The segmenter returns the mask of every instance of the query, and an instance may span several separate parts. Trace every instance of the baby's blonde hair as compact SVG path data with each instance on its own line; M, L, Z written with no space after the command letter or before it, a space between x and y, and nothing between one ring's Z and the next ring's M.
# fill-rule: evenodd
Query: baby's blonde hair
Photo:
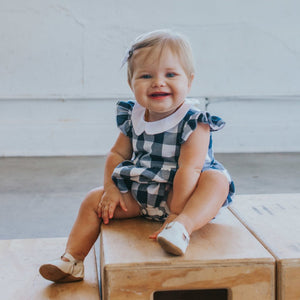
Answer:
M194 64L191 46L187 39L185 37L178 33L173 32L169 30L157 30L142 35L138 37L134 42L127 54L125 58L123 63L127 63L127 74L129 85L131 82L134 70L134 63L133 65L135 51L139 49L146 48L156 48L160 49L158 59L159 59L161 55L163 50L166 48L170 49L173 53L177 55L181 62L184 70L188 78L191 78L191 76L194 72Z

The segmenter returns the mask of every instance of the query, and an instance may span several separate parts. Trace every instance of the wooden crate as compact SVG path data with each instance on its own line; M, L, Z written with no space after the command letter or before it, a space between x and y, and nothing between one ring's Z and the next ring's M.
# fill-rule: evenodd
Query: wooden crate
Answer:
M88 299L91 300L99 300L100 297L97 271L94 247L85 260L85 280L81 282L73 283L55 284L43 278L39 273L39 266L44 263L57 258L67 242L65 238L52 238L50 239L27 239L5 240L0 240L0 283L1 299L10 300L42 300L46 299L67 300L71 299L78 300Z
M102 291L103 300L146 299L155 299L154 293L158 291L168 291L212 289L228 289L228 299L241 300L255 300L274 299L275 290L275 261L272 256L227 209L223 209L222 213L214 220L203 228L192 234L190 244L185 255L181 257L177 257L167 254L156 241L148 239L149 235L160 227L159 223L148 221L141 218L126 220L116 220L107 225L103 225L100 240Z
M277 300L300 300L300 194L280 194L266 195L242 195L237 197L230 209L260 241L272 254L276 258L277 270Z

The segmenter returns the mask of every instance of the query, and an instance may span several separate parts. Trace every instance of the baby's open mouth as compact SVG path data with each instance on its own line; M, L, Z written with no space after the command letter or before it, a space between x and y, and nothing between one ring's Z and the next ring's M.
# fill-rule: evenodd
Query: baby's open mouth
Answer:
M171 95L171 93L157 92L155 93L153 93L149 96L154 97L165 97Z

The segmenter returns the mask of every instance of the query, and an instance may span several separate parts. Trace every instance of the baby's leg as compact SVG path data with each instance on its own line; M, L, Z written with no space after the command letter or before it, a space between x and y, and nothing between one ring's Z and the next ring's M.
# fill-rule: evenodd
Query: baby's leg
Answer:
M197 186L195 190L190 198L187 202L182 212L178 216L176 220L183 224L189 234L205 225L216 216L226 199L228 194L229 188L229 183L227 178L224 174L219 171L215 170L208 170L201 173Z
M213 170L209 170L201 173L197 186L180 214L176 217L173 216L173 222L169 223L157 236L158 241L165 251L175 255L183 255L185 252L189 242L189 237L191 233L207 224L210 220L214 218L222 206L228 194L229 186L228 179L221 172Z
M81 204L77 218L70 233L66 248L65 253L61 258L42 265L39 270L41 275L46 279L59 283L64 282L70 282L83 280L84 274L84 266L83 261L98 237L100 230L101 218L98 217L98 206L103 194L103 188L98 188L93 190L89 193ZM125 213L120 207L116 207L114 217L119 218L127 218L137 216L139 213L139 206L129 193L121 195L124 197L124 201L128 209Z
M73 226L70 234L68 240L65 253L69 253L78 260L84 260L84 259L97 239L99 234L100 230L101 219L98 218L97 213L97 208L103 192L102 188L97 188L89 192L81 204L76 220Z
M70 233L66 247L66 253L70 253L75 259L79 260L83 260L87 255L97 239L100 232L100 226L102 219L98 217L97 211L99 202L102 196L103 192L103 188L97 188L88 193L82 204L81 204L77 218ZM127 212L123 211L120 207L117 207L115 211L114 218L130 218L139 215L139 206L135 200L132 197L130 193L122 194L128 210Z

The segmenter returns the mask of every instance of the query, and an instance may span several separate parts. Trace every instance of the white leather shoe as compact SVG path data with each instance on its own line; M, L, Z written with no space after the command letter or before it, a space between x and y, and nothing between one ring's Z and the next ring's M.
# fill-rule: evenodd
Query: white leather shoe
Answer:
M183 255L186 251L190 239L189 235L184 226L180 223L175 221L168 224L166 226L162 231L158 234L157 239L158 242L165 251L174 255Z
M83 280L84 274L84 266L83 261L77 260L69 253L65 253L62 257L68 258L69 262L61 260L63 259L58 259L48 263L41 266L39 270L40 274L46 279L58 283L71 282Z

